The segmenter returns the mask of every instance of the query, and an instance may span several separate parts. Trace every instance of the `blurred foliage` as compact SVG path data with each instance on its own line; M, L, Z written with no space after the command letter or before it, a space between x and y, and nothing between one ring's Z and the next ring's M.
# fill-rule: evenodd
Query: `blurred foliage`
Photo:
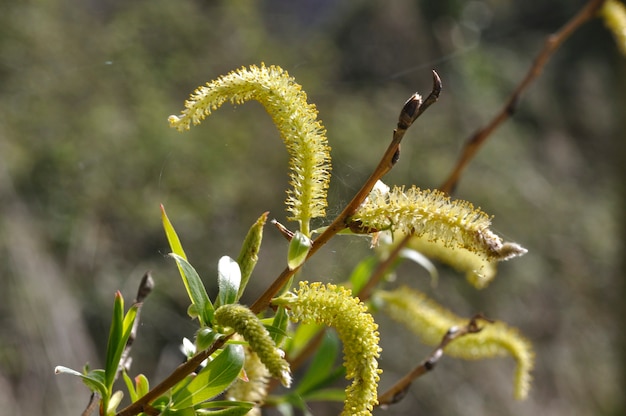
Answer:
M192 89L234 68L263 62L282 66L303 85L327 129L334 162L329 214L350 198L378 160L390 137L399 105L413 92L430 89L430 68L437 68L445 84L441 99L407 136L399 164L386 178L391 183L438 187L451 167L465 138L493 115L523 75L548 34L561 26L581 6L564 0L542 4L483 1L314 1L104 1L40 0L0 4L0 202L0 319L0 407L10 414L79 415L88 399L85 387L53 378L54 365L61 363L75 367L104 354L111 300L118 287L130 297L145 269L154 270L156 292L143 309L143 321L133 353L133 369L157 379L183 360L176 347L193 328L184 314L185 295L172 264L165 259L167 243L159 223L159 203L165 203L190 258L203 277L216 275L217 260L223 255L236 256L248 226L264 211L284 223L287 155L269 118L257 103L225 108L201 126L182 136L167 126L167 115L178 113ZM529 248L528 256L500 268L500 276L487 290L476 293L457 274L443 270L438 289L429 289L427 272L408 265L397 272L400 280L421 286L465 316L481 310L518 327L534 342L537 354L534 392L526 403L510 401L509 370L498 364L443 361L431 375L415 383L405 400L392 408L393 414L433 413L438 414L619 414L623 410L617 329L624 325L618 312L620 286L618 221L624 218L618 199L625 186L618 167L624 108L624 62L599 20L586 25L565 44L521 102L517 115L493 136L463 177L456 194L495 214L495 229ZM367 244L346 239L331 246L305 269L304 276L344 281ZM419 361L428 351L381 321L383 364L382 388L404 372L407 356ZM268 228L249 294L269 283L282 268L288 243Z

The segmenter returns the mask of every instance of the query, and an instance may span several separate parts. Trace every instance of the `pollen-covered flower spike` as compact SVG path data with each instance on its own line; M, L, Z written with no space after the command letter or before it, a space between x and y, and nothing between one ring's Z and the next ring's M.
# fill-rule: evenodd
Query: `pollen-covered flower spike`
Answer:
M507 260L525 254L527 250L515 243L507 242L490 230L491 218L481 210L476 208L469 202L461 200L453 200L445 194L436 190L423 190L413 187L405 191L403 187L395 187L388 191L382 187L374 189L352 217L348 224L353 231L362 232L371 232L389 230L396 234L410 234L414 236L415 250L424 250L425 254L438 259L466 272L469 280L473 285L479 288L486 286L495 274L494 264L499 261Z
M267 368L271 375L279 379L285 387L289 387L292 382L289 365L284 358L284 353L277 347L266 328L263 325L260 319L247 307L237 304L227 304L219 307L215 312L214 319L216 324L226 327L230 327L247 341L250 347L258 356L261 361Z
M301 225L301 232L309 236L309 219L325 216L326 200L330 177L330 151L325 134L325 129L317 118L318 113L315 105L307 103L307 95L288 73L278 66L266 67L263 63L260 67L252 66L234 71L198 88L185 103L185 108L179 116L171 115L168 120L171 126L181 131L188 130L192 123L196 125L227 101L237 105L250 100L256 100L263 105L278 129L290 155L290 184L293 188L287 191L288 196L286 201L287 209L291 214L290 220L299 221Z
M534 354L531 343L526 339L514 328L509 327L501 322L497 321L485 325L479 332L466 335L455 340L445 347L444 352L451 356L469 360L489 358L497 356L510 355L517 361L517 367L514 378L514 395L516 399L523 399L527 397L530 388L531 378L530 373L534 365ZM380 304L382 310L393 319L401 323L418 336L426 345L437 345L450 328L463 326L467 324L467 320L457 316L440 306L420 292L407 287L402 287L392 291L376 291L374 301Z
M344 365L346 369L346 379L353 379L352 384L346 388L346 397L342 416L369 415L377 403L377 388L380 372L377 360L380 354L378 326L374 321L372 315L367 312L367 307L358 298L352 297L351 292L347 289L330 284L300 282L300 287L295 292L295 296L285 296L275 299L272 303L286 306L291 310L290 319L296 322L325 324L334 328L343 344L344 356Z

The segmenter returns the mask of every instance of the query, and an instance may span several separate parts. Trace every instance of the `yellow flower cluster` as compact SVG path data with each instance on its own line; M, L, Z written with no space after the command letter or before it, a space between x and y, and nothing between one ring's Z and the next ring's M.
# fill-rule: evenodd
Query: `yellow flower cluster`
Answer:
M227 101L238 104L254 99L263 105L277 127L290 155L290 184L293 188L287 192L287 209L291 214L290 220L300 221L303 234L309 235L309 219L325 216L327 191L330 179L330 151L325 134L325 129L317 118L318 113L315 105L307 103L307 95L288 73L278 66L266 67L263 63L260 67L252 66L234 71L198 88L185 103L185 108L180 116L173 115L168 118L170 126L182 131L189 129L191 123L197 124Z
M484 326L480 332L466 335L456 339L445 347L445 353L451 356L469 360L487 358L505 355L512 355L517 363L517 367L514 379L514 396L518 399L525 399L530 389L531 377L530 373L534 365L534 353L530 342L520 335L518 331L498 321ZM442 338L450 328L467 325L468 321L443 308L428 298L422 293L407 287L403 287L392 291L382 291L376 292L376 298L381 304L382 310L395 320L401 323L417 335L426 344L436 346L441 342Z
M258 356L261 361L272 375L280 380L284 386L289 387L292 382L289 365L284 358L284 353L278 349L271 336L258 317L247 307L237 304L228 304L220 306L215 312L214 319L216 324L226 327L230 327L244 338L248 343L250 347Z
M395 187L388 192L384 192L377 189L373 190L350 220L359 222L364 229L389 230L426 237L431 241L436 241L447 247L459 247L480 253L489 258L504 260L523 254L527 251L515 243L506 243L489 229L491 220L489 216L469 202L461 200L452 200L445 194L436 190L422 190L414 186L406 191L400 187Z
M353 379L352 384L346 388L346 398L342 416L361 416L370 415L373 408L377 403L377 387L381 371L378 367L377 359L380 354L378 326L364 304L358 298L352 297L351 292L347 289L330 284L300 282L300 286L295 292L296 296L280 298L274 301L288 305L291 311L290 318L296 322L325 324L334 328L343 344L344 362L346 369L346 379Z

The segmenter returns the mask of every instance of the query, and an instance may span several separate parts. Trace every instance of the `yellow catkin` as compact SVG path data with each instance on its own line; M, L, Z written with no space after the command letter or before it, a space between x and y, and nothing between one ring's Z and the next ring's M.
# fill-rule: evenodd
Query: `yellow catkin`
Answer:
M343 344L344 358L344 365L346 369L346 378L353 380L352 384L346 388L346 398L342 416L369 416L377 402L377 387L381 371L378 367L377 359L380 354L378 326L368 312L366 306L358 298L352 297L350 290L330 284L301 282L293 297L284 297L274 300L278 304L284 304L290 308L290 318L296 322L325 324L334 328Z
M220 306L215 312L214 319L216 324L234 329L239 334L247 341L250 347L258 356L261 361L273 376L279 379L284 386L289 387L292 382L289 365L284 358L284 354L277 347L269 333L260 320L249 308L238 304L228 304Z
M518 399L523 399L527 397L532 379L530 374L534 364L534 354L531 343L520 334L517 329L509 327L503 323L498 321L493 323L486 323L480 332L463 336L455 340L446 346L445 353L451 356L469 360L481 359L506 355L511 355L517 363L514 379L514 396ZM406 286L392 291L380 291L376 293L377 300L381 302L381 309L393 319L401 323L418 336L425 344L434 346L439 344L449 328L467 325L468 320L455 315L428 298L422 293Z
M290 155L290 184L293 188L287 191L287 209L291 214L290 220L300 221L303 234L309 235L309 219L325 216L326 200L330 177L330 151L325 134L325 129L317 118L318 113L315 105L307 103L307 95L289 74L278 66L253 65L248 68L242 68L220 77L198 88L185 103L185 108L179 116L173 115L168 118L170 126L181 131L188 130L191 124L197 124L227 101L237 105L252 100L260 102L264 107L278 129Z

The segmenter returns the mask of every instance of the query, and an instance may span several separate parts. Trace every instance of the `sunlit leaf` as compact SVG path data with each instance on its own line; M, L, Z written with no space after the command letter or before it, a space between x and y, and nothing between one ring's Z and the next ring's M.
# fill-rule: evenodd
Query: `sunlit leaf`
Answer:
M203 403L196 407L196 415L222 416L241 416L247 414L255 405L256 403L240 401L212 401Z
M224 391L237 377L242 369L245 358L244 349L242 345L228 345L216 358L209 362L205 368L185 386L179 390L173 395L170 408L175 409L182 409L199 404L216 396Z
M131 333L132 329L137 313L138 305L133 305L125 315L123 314L124 304L124 299L119 291L115 295L114 309L107 348L106 364L105 371L105 381L109 394L112 392L112 387L120 362L121 357ZM108 397L105 394L104 398Z
M129 393L129 397L131 401L131 402L135 402L140 396L138 395L134 384L132 380L125 370L124 372L123 370L122 374L125 385Z
M234 303L237 299L239 289L241 282L241 272L238 263L227 255L220 258L218 265L218 281L219 291L216 306L224 305Z
M187 260L186 254L183 249L177 234L166 213L163 205L160 205L163 226L172 252Z
M201 325L206 326L211 323L213 317L214 309L203 284L196 270L188 263L186 259L175 253L170 253L170 256L177 262L185 286L191 302L196 306L195 312L197 312Z

